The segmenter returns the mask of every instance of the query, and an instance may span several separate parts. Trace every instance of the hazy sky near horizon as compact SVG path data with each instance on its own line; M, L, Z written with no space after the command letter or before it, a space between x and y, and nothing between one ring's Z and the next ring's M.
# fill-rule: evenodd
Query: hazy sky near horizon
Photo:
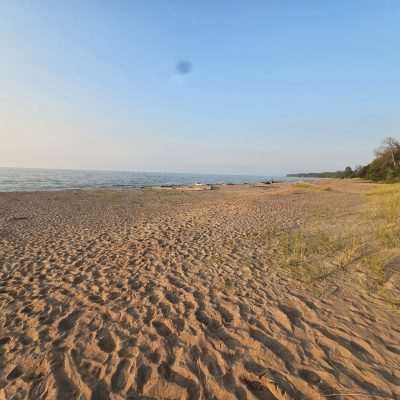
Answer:
M183 1L1 0L0 5L0 166L215 173L274 174L302 171L333 170L369 161L382 138L390 136L400 137L400 2L383 0L297 1Z

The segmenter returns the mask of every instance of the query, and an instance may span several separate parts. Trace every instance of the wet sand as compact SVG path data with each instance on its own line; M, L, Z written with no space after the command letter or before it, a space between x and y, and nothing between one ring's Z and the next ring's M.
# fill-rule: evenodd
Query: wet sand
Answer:
M365 202L367 184L329 181L330 191L302 190L292 185L245 185L216 187L212 190L147 190L11 193L0 193L0 399L267 399L358 399L367 394L372 398L400 399L400 315L378 295L366 291L359 273L345 270L322 282L320 291L312 290L283 269L274 236L325 215L339 227L351 222Z

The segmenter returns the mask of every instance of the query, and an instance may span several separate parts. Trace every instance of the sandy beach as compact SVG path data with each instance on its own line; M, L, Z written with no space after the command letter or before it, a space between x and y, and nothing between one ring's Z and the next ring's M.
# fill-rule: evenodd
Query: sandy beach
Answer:
M89 400L124 399L360 399L400 399L400 312L373 284L373 279L356 259L336 264L314 254L313 269L304 269L295 263L287 264L288 255L282 243L294 231L324 226L328 236L338 234L353 226L361 237L368 234L368 220L361 219L372 184L325 179L309 186L291 184L214 186L210 190L156 189L14 193L0 193L0 399L85 399ZM400 265L394 257L394 266L380 284L395 295L400 283Z

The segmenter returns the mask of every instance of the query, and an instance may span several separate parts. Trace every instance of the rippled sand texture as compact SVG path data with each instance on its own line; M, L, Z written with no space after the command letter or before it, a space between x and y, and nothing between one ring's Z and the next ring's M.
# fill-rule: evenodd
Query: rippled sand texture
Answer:
M400 399L400 316L378 296L366 292L356 278L341 276L334 294L318 297L280 268L273 242L264 239L265 232L295 227L317 214L332 213L344 221L363 204L366 188L361 184L332 183L334 191L302 191L287 185L279 187L227 186L215 190L192 192L146 190L87 192L0 194L0 399L223 399L355 399L366 393L373 398Z

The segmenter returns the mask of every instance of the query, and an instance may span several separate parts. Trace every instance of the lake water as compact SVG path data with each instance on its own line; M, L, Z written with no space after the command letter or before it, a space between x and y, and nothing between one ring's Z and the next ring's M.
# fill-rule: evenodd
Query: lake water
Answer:
M111 171L77 170L36 169L14 168L0 168L0 192L27 191L47 191L81 189L92 189L111 188L115 189L132 188L149 186L172 185L185 185L197 183L207 183L211 184L222 183L252 183L270 179L279 180L295 180L295 178L264 176L228 175L190 174L176 173L159 173Z

